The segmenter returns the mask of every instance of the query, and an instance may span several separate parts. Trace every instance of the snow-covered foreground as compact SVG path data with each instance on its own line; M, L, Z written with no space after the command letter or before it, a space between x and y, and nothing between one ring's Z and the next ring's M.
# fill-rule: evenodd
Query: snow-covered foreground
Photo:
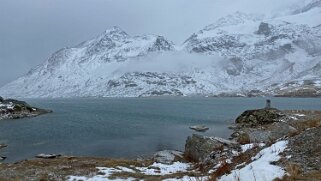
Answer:
M76 176L69 176L68 179L70 181L76 181L80 180L89 181L106 181L110 180L117 181L129 181L138 180L134 178L128 178L124 179L120 178L112 179L108 178L110 177L115 173L123 172L124 173L140 173L147 176L152 176L150 175L157 176L161 176L173 174L181 172L184 173L184 172L188 172L192 165L188 163L176 162L174 162L174 163L170 165L159 163L154 163L148 167L134 167L130 168L124 167L119 166L115 168L99 167L97 167L100 173L105 173L102 175L97 175L92 177ZM196 181L196 179L192 177L185 176L185 177L178 179L174 178L170 179L166 179L167 181L184 180L189 181L194 180Z
M285 174L284 169L270 163L277 161L281 158L279 155L281 153L286 149L288 141L280 141L260 151L256 156L252 158L252 162L244 167L240 169L233 170L230 174L222 176L219 180L222 181L233 181L237 180L246 181L271 181L277 178L282 178ZM170 165L158 163L154 163L148 167L132 167L128 168L119 166L115 168L97 167L100 173L104 174L96 175L91 177L77 176L69 176L68 179L70 181L76 181L80 180L89 181L106 181L110 180L117 181L129 181L138 180L135 178L112 178L113 173L137 173L142 174L146 176L162 176L169 175L177 173L186 173L186 176L179 178L173 178L165 179L165 181L189 181L208 180L209 176L201 177L193 177L187 176L188 172L193 172L192 168L192 164L179 162L175 162ZM253 145L246 145L242 147L243 152L253 147ZM258 146L264 146L263 144Z
M284 169L278 166L270 164L272 163L270 162L278 161L280 158L279 154L283 152L287 146L288 141L279 141L271 146L260 151L256 156L252 158L253 162L240 169L233 170L230 174L222 176L219 180L222 181L233 181L237 180L246 181L271 181L275 179L276 178L282 178L285 174L285 173Z

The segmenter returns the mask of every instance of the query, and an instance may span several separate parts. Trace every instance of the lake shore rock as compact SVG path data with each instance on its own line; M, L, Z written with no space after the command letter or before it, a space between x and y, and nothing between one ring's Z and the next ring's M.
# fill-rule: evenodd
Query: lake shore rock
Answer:
M27 103L26 102L13 99L3 99L1 96L0 98L0 120L5 119L17 119L29 117L33 117L44 114L50 113L52 112L51 110L47 110L34 107L31 106Z

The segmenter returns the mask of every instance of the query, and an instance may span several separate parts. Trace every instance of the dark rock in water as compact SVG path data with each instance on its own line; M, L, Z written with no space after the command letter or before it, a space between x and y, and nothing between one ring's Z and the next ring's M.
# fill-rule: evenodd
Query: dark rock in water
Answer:
M268 23L261 22L259 26L259 31L258 29L257 34L261 34L267 36L269 36L271 33L271 28L270 28Z
M48 159L52 159L62 156L58 154L59 155L53 154L39 154L34 157L39 158Z
M190 129L200 132L204 132L208 130L209 128L203 125L197 125L189 127Z
M0 149L7 147L8 146L4 144L0 144Z
M222 152L224 148L224 144L216 140L209 137L199 136L201 135L192 134L194 135L188 137L185 146L185 153L184 153L186 158L192 161L198 162L202 162L208 160L206 159L210 159L211 155Z
M277 109L271 108L269 109L262 109L252 110L248 110L244 112L236 119L236 123L241 125L243 127L255 127L261 125L270 124L274 122L278 122L280 118L285 117L285 114L281 111Z
M7 145L1 144L0 145L0 149L7 147ZM4 160L8 157L1 156L0 157L0 161Z
M0 102L3 102L4 100L0 95Z

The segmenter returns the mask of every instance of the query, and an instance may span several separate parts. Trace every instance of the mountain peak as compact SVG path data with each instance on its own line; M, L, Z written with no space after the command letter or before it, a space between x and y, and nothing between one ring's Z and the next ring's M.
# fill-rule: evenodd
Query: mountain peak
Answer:
M117 38L120 37L125 37L129 36L126 32L119 27L118 26L114 26L104 31L102 35L104 36L117 37Z
M264 15L262 14L246 13L238 11L236 11L236 12L220 18L214 23L207 26L204 29L202 29L207 31L222 27L227 26L241 24L246 22L247 21L259 21L263 19L264 19Z

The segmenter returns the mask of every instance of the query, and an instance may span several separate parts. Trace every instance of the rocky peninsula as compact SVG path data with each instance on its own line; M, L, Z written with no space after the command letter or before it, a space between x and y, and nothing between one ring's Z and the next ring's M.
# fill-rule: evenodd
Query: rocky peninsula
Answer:
M13 99L3 99L1 96L0 99L0 120L5 119L16 119L28 117L32 117L48 113L52 112L51 110L47 110L34 107L31 106L27 103L26 102Z
M320 141L321 131L321 111L287 110L282 111L269 106L265 108L246 111L236 118L235 122L231 127L234 131L229 140L217 137L208 137L195 134L187 138L184 152L165 150L154 154L151 159L119 160L104 158L96 158L65 156L59 156L49 159L40 158L12 163L0 163L0 179L13 180L123 180L140 180L153 181L164 180L171 181L180 180L187 181L210 180L312 180L321 180L321 145Z

